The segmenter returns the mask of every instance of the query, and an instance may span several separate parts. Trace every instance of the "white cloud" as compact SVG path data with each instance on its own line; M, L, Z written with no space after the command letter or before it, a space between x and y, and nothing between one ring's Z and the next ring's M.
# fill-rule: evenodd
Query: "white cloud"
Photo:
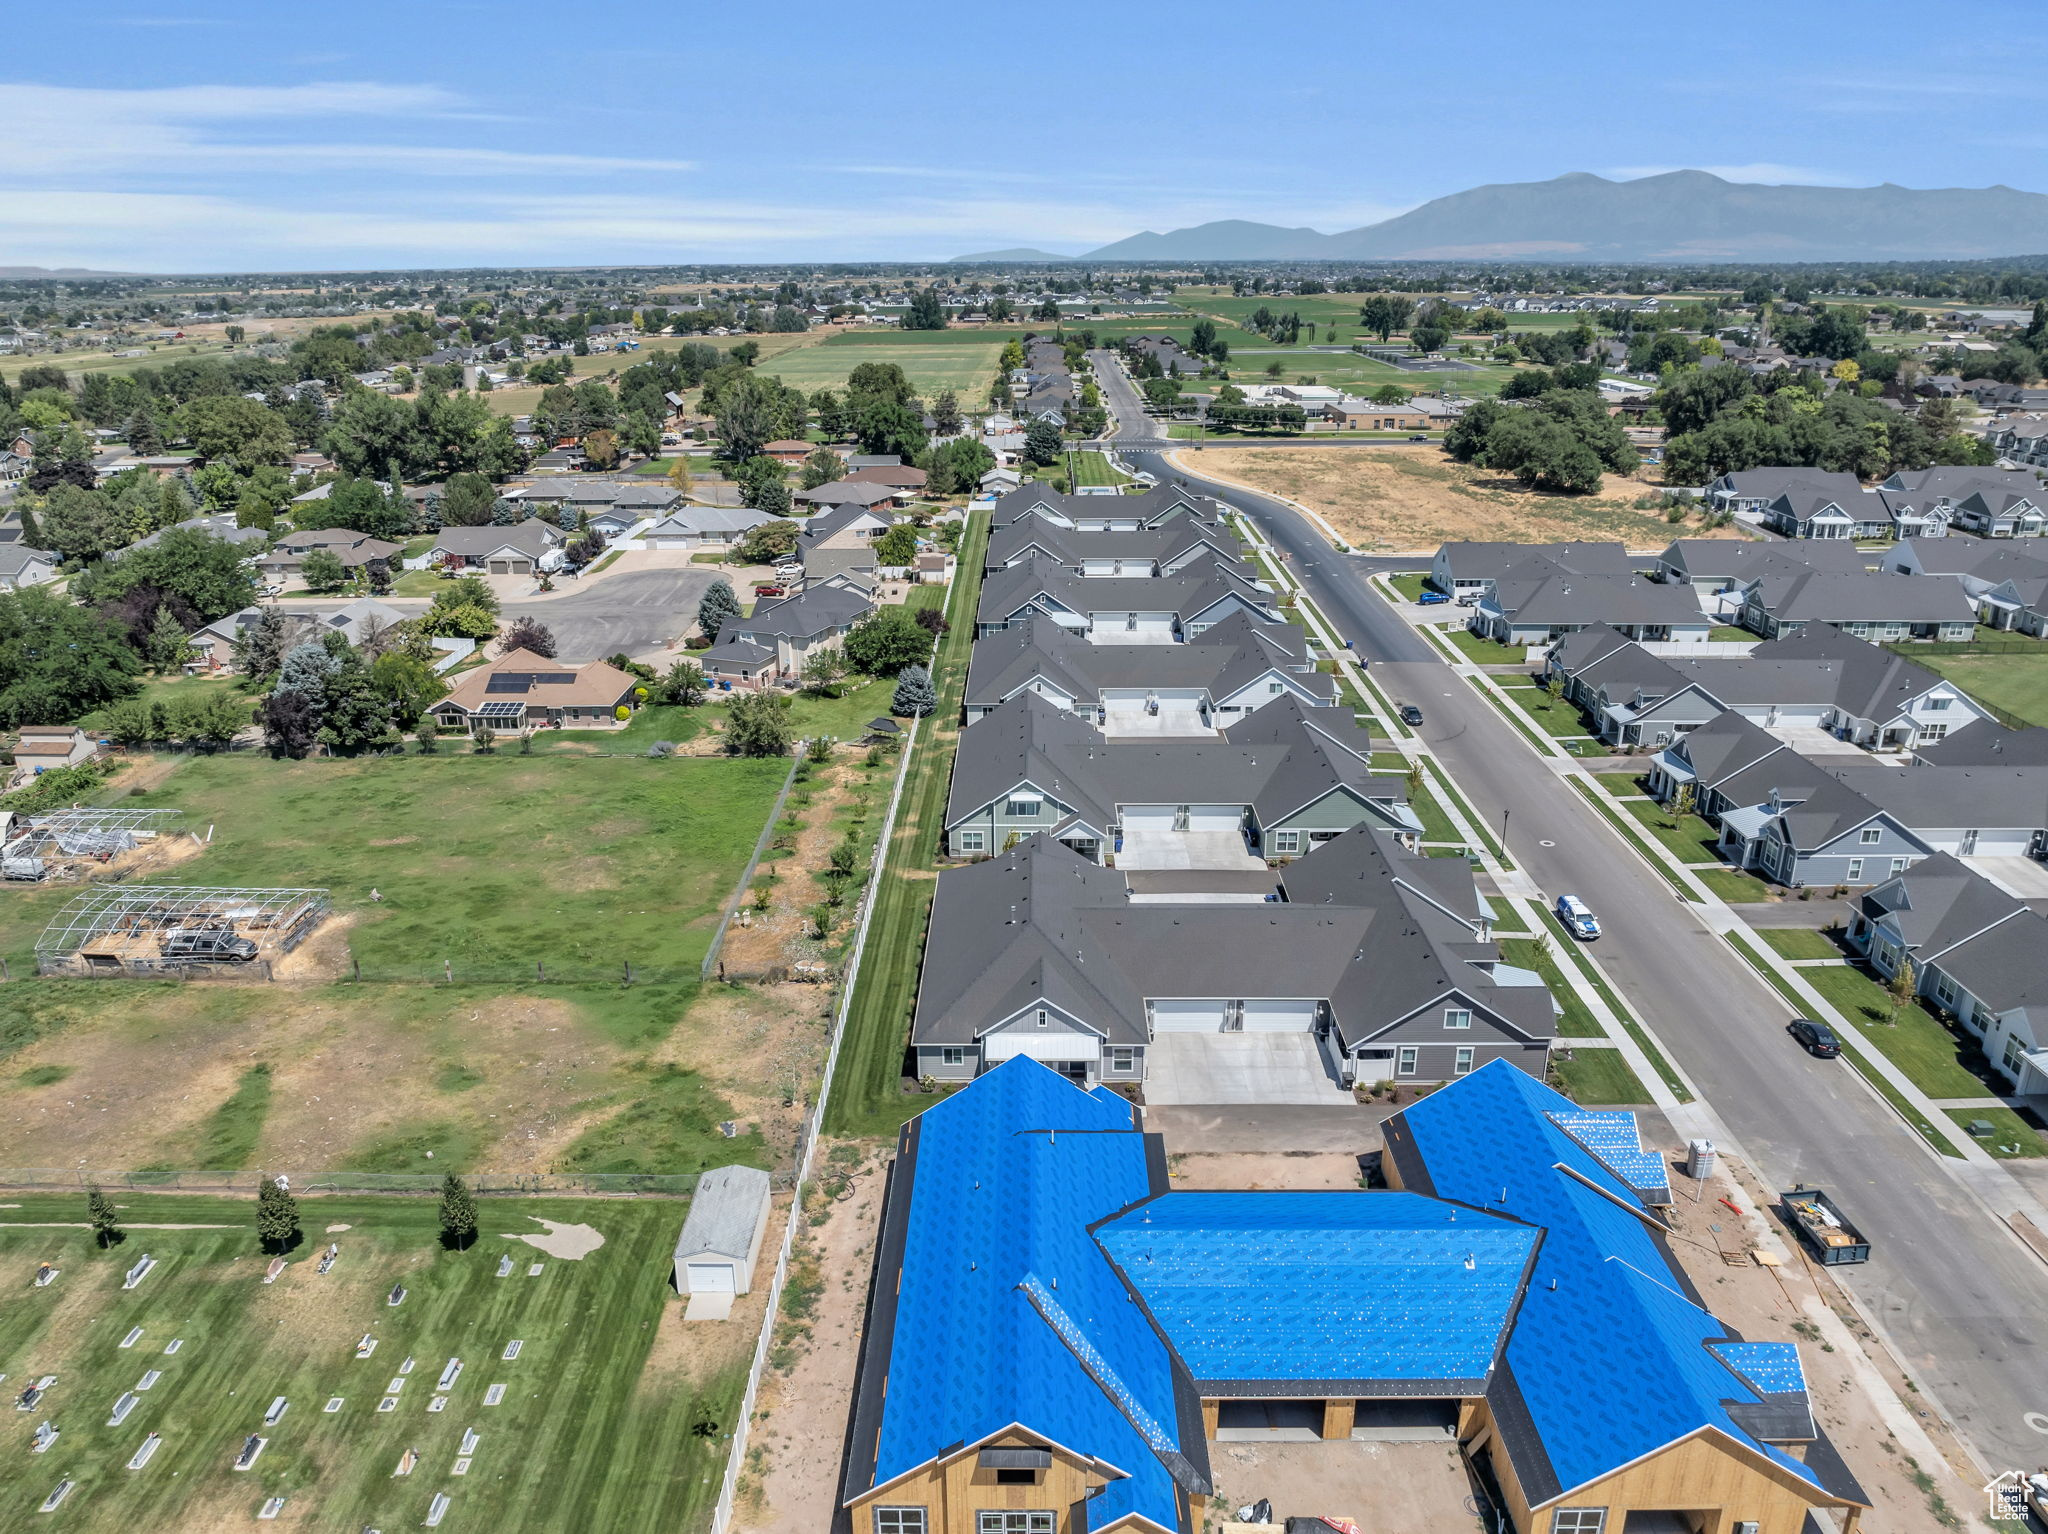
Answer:
M464 99L438 86L327 82L275 87L202 86L125 90L0 83L0 160L15 174L60 180L85 175L142 179L210 171L315 172L356 169L415 175L554 175L617 171L679 171L692 169L690 161L411 144L261 141L253 134L351 117L376 122L461 121L469 116Z
M1778 185L1852 186L1868 184L1856 178L1829 171L1770 162L1754 162L1745 164L1701 165L1692 166L1670 165L1633 166L1610 168L1601 173L1613 179L1630 180L1666 174L1683 169L1701 170L1731 182Z

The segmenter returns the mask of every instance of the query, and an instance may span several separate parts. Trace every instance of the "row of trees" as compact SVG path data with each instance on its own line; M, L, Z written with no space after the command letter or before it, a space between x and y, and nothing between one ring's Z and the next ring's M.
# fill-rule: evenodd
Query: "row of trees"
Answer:
M1533 489L1591 494L1600 488L1604 472L1631 473L1640 462L1619 421L1608 415L1603 401L1591 389L1553 388L1522 404L1483 399L1471 405L1446 434L1445 449L1454 459L1514 475Z
M279 1178L265 1178L260 1183L253 1217L260 1248L265 1254L283 1254L298 1246L303 1234L298 1202ZM450 1250L465 1250L474 1243L479 1224L475 1197L462 1178L450 1173L443 1180L438 1208L441 1241ZM96 1184L87 1190L87 1218L98 1249L110 1250L126 1240L117 1206Z

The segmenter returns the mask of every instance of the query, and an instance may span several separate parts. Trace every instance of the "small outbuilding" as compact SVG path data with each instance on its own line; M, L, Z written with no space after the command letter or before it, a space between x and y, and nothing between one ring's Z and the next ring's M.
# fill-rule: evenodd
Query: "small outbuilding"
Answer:
M760 1169L734 1165L707 1170L700 1178L674 1254L674 1280L677 1290L690 1301L686 1319L724 1319L734 1297L750 1292L755 1266L768 1224L772 1195L769 1173Z

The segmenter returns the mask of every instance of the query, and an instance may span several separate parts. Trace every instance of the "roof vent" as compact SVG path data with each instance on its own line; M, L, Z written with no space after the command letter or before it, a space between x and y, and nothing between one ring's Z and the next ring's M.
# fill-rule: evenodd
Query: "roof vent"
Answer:
M1464 1259L1464 1266L1467 1271L1472 1271L1476 1269L1476 1259L1475 1254L1468 1252Z

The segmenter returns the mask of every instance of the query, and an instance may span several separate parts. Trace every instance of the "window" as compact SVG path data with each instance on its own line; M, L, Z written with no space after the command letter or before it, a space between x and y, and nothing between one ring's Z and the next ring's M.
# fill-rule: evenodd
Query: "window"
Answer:
M1924 709L1929 712L1937 712L1949 709L1953 701L1951 697L1945 696L1932 696L1924 699Z
M1449 1029L1469 1029L1472 1025L1472 1015L1469 1009L1446 1009L1444 1013L1444 1028Z
M1417 1068L1418 1047L1413 1046L1403 1046L1398 1049L1396 1068L1397 1075L1415 1075Z
M1849 858L1845 876L1846 882L1855 883L1861 880L1864 859L1860 858Z
M1890 859L1890 872L1894 877L1905 872L1908 866L1908 859L1902 857Z
M1038 1471L1027 1468L998 1468L995 1472L996 1485L1036 1485L1038 1481Z
M1553 1534L1603 1534L1607 1512L1606 1508L1580 1508L1576 1509L1558 1509L1553 1514L1551 1526Z
M1958 989L1953 979L1944 973L1938 973L1932 990L1936 1000L1941 1006L1953 1009L1956 1005L1958 998Z
M1875 845L1880 843L1882 839L1882 827L1866 827L1861 830L1859 839L1861 845Z
M927 1534L927 1510L922 1507L876 1507L873 1514L873 1534Z
M1049 1026L1049 1015L1046 1009L1040 1008L1035 1011L1035 1026L1039 1028L1045 1028Z
M1012 818L1036 818L1039 814L1042 801L1034 798L1011 798L1007 803L1007 814Z
M1944 739L1950 727L1946 722L1921 725L1918 731L1918 742L1923 743L1930 743Z
M956 834L957 845L963 852L984 850L985 844L984 832L977 831L962 831Z
M1136 1070L1136 1052L1135 1047L1110 1047L1109 1053L1108 1068L1111 1073L1128 1074Z
M1298 830L1280 830L1272 833L1273 849L1274 853L1297 853L1300 849L1300 834Z
M2019 1063L2026 1050L2020 1038L2015 1035L2008 1037L2002 1055L2002 1067L2005 1072L2017 1079Z
M1280 695L1284 690L1284 684L1277 682L1268 683L1268 691L1269 695Z
M1471 1046L1461 1046L1456 1051L1454 1066L1454 1075L1461 1076L1470 1072L1474 1065L1475 1049Z
M965 1047L946 1047L941 1050L941 1064L950 1067L958 1067L965 1063Z
M977 1511L977 1534L1056 1534L1057 1524L1056 1514L1050 1510L1016 1511L985 1511Z

